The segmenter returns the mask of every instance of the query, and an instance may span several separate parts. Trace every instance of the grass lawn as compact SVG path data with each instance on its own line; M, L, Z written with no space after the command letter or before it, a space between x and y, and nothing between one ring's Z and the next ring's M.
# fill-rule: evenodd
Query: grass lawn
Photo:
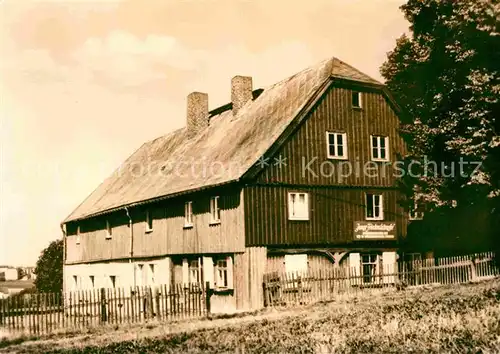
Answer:
M407 353L500 353L500 279L476 284L421 288L380 294L364 294L336 301L295 308L268 309L253 315L230 318L168 324L150 324L128 328L98 329L86 334L80 333L70 336L55 336L49 339L9 341L0 342L0 352L37 353L243 353L373 353Z

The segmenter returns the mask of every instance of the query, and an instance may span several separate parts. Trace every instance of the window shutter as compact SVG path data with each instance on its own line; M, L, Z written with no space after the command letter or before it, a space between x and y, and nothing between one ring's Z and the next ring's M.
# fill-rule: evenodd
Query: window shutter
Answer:
M228 256L226 260L227 264L227 285L229 289L233 289L234 285L233 284L233 261L231 256Z
M210 288L214 288L215 283L214 278L214 266L213 261L211 257L203 257L203 264L202 262L203 270L203 283L200 285L204 286L207 281L209 282L210 286Z
M392 251L393 252L383 252L382 255L383 270L382 271L383 274L388 274L388 276L384 276L383 279L384 279L384 283L394 283L395 281L395 277L394 275L397 269L396 258L396 252Z
M182 281L184 285L188 284L189 282L189 266L188 261L187 259L183 259L182 262Z
M352 277L359 277L362 275L361 272L361 261L360 254L358 253L350 253L349 256L349 276ZM361 282L361 278L354 278L356 279L352 282L355 283L359 283Z

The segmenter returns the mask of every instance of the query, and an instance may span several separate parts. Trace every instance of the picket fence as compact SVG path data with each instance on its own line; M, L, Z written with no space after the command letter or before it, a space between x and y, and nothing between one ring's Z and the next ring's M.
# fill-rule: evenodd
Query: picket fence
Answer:
M12 333L43 334L53 333L59 330L74 330L110 324L143 323L153 319L163 321L206 317L210 312L210 289L200 284L192 284L188 286L178 285L161 285L153 287L139 287L104 289L105 288L69 292L64 295L57 293L48 293L26 294L22 296L13 296L6 299L0 300L0 327Z
M264 306L274 306L296 304L306 304L321 301L328 301L343 295L354 295L360 292L387 290L434 284L456 284L472 282L494 278L500 275L500 270L495 265L493 253L487 252L473 255L455 257L430 259L408 262L399 262L393 265L381 266L374 269L361 267L357 268L341 267L324 270L309 271L302 273L267 273L264 277Z

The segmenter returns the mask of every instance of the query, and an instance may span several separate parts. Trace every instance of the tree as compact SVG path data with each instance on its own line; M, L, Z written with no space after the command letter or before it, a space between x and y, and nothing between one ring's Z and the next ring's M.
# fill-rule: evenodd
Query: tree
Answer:
M35 270L36 277L35 282L36 289L40 292L58 292L62 291L63 279L63 250L64 248L62 240L51 241L48 247L43 250L37 262Z
M381 68L381 73L385 79L388 87L405 112L401 119L403 137L408 145L408 155L405 159L407 171L401 182L402 189L408 197L417 199L417 204L425 204L430 215L434 213L450 215L457 213L456 209L476 209L477 213L487 215L487 223L492 226L485 228L485 232L490 234L490 241L495 241L500 252L499 236L494 234L500 223L500 52L500 4L494 0L410 0L401 8L410 24L411 36L404 35L398 39L395 47Z

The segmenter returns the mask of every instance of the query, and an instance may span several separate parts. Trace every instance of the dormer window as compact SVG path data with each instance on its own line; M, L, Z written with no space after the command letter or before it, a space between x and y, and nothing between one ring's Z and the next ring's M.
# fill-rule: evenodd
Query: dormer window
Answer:
M210 199L210 208L211 220L211 224L215 224L220 223L220 209L218 203L219 205L219 196L215 196Z
M352 107L355 108L362 108L362 97L361 92L352 92L351 98L352 102Z
M147 209L146 214L146 232L152 232L153 230L153 218L149 209L148 211Z
M106 220L106 239L111 239L112 237L112 228L111 224L109 220Z

